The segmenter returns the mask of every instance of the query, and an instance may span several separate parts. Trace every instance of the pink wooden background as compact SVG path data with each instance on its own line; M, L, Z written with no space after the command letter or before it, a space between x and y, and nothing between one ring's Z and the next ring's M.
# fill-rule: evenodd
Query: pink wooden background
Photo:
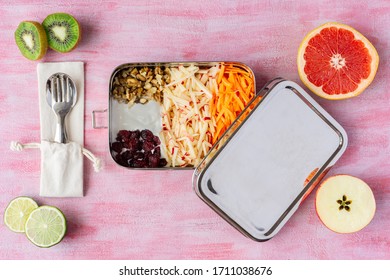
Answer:
M389 55L390 47L390 1L341 1L337 0L303 1L115 1L33 1L7 0L0 3L0 212L1 221L6 206L12 198L23 195L33 197L41 204L55 205L63 210L68 220L68 234L61 244L46 250L35 247L21 234L12 233L0 222L0 259L390 259L390 95L388 87L390 79ZM191 171L166 171L158 172L130 171L116 166L108 154L108 131L91 129L91 112L95 109L107 108L108 82L111 72L118 65L126 62L234 60L246 63L255 70L258 88L272 78L279 76L301 83L296 70L296 54L300 42L308 31L327 21L339 21L353 26L368 37L376 47L381 58L378 73L372 85L359 97L337 102L316 98L345 128L349 136L349 148L331 172L351 174L361 178L371 185L377 201L377 212L371 224L359 233L342 235L331 232L321 224L315 213L313 195L311 195L278 235L266 243L256 243L244 237L219 217L196 196L191 187ZM77 49L67 54L60 54L50 51L42 61L85 61L86 82L85 129L85 145L104 160L105 170L95 174L89 161L85 161L85 198L39 198L40 154L38 150L29 150L19 154L9 150L11 140L39 141L39 117L36 68L37 64L22 57L14 42L13 33L21 20L41 21L49 14L56 11L70 12L80 21L83 31L83 38Z

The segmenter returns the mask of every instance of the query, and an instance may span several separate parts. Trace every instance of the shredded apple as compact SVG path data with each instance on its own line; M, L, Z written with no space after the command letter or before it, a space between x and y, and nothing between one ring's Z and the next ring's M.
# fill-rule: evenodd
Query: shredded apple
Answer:
M254 96L253 76L244 69L228 64L217 64L205 69L192 65L187 67L181 66L169 69L171 81L165 88L163 92L162 117L163 130L160 135L163 150L169 166L175 167L194 166L198 165L211 148L242 111L248 103Z
M216 75L219 69L218 65L205 69L200 69L196 66L192 65L187 67L181 66L174 68L170 68L171 83L166 86L164 90L162 109L163 129L160 135L162 140L162 146L169 165L173 167L196 166L207 153L211 147L212 134L215 130L215 122L210 113L210 102L217 89Z

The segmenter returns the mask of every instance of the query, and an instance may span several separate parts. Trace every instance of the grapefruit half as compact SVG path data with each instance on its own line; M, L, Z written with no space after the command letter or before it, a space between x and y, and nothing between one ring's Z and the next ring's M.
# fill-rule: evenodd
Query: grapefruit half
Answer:
M329 22L309 32L303 40L298 51L297 63L299 76L304 84L314 93L326 99L337 100L350 98L359 95L374 79L379 63L379 56L374 46L360 33L348 25L333 22Z

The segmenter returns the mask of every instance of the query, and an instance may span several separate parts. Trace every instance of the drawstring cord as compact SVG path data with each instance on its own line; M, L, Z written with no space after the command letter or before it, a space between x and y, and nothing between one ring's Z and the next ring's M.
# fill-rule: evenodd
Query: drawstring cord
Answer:
M99 172L102 168L102 163L101 159L97 158L93 153L86 149L87 148L82 147L82 151L85 156L92 162L93 162L93 165L95 172Z
M24 149L27 149L40 148L40 143L33 143L21 144L21 143L16 141L12 141L10 147L10 148L12 151L16 151L20 152Z
M83 155L87 157L93 164L93 165L95 172L99 172L102 168L102 163L101 159L97 158L94 154L87 149L83 147L82 146L82 151ZM23 144L19 142L15 141L12 141L10 145L10 150L20 152L25 149L29 149L40 148L40 143L29 143Z

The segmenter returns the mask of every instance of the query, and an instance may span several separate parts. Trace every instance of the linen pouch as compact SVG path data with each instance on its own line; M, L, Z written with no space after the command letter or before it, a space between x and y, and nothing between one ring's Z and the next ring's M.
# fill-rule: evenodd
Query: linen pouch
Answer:
M83 197L83 154L94 163L95 172L101 170L101 161L97 158L89 151L83 147L84 141L84 62L61 62L59 63L39 63L37 67L38 78L40 120L40 129L41 143L34 143L22 144L18 142L11 142L11 150L20 151L26 148L40 148L41 152L41 166L40 189L40 195L47 197ZM65 119L65 124L69 141L68 143L60 143L54 142L54 138L56 126L56 117L46 100L46 82L51 75L59 72L69 75L74 82L77 89L77 102Z

